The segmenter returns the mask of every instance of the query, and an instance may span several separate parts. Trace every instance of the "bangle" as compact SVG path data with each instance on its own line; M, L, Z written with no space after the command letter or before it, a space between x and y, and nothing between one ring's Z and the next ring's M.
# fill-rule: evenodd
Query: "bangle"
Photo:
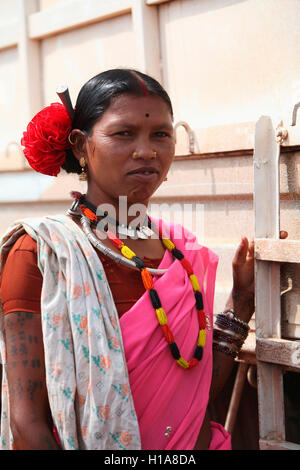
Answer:
M221 312L225 315L231 320L236 322L248 330L250 329L249 324L245 322L238 318L235 314L235 313L234 309L228 309Z
M214 331L218 331L224 333L228 335L233 339L240 340L244 341L245 337L245 335L233 330L233 329L222 327L218 327L220 326L216 324L214 328Z
M244 339L239 336L232 335L229 331L230 330L221 330L217 328L215 328L213 334L213 340L225 342L232 344L241 349L242 346L244 342Z
M213 349L226 354L227 355L231 356L232 358L236 358L236 355L237 357L239 351L233 349L229 347L227 343L223 342L218 342L214 341L213 344Z
M231 319L225 314L221 313L217 315L217 318L215 324L219 326L223 329L227 328L239 334L243 337L247 337L249 330L250 329L248 325L246 327L239 323L234 320L236 319Z
M248 335L250 329L249 325L245 322L236 317L233 309L230 309L218 314L216 319L215 326L213 333L213 349L221 352L233 358L236 358L240 351L245 340Z

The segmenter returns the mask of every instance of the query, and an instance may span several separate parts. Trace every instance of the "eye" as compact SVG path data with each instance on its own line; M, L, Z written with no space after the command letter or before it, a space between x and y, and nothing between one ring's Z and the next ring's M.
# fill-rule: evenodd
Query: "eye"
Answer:
M171 135L167 132L161 131L159 131L155 133L155 136L162 138L164 137L168 137Z
M131 132L127 130L123 130L125 131L119 131L115 133L115 135L120 136L129 137L131 134Z

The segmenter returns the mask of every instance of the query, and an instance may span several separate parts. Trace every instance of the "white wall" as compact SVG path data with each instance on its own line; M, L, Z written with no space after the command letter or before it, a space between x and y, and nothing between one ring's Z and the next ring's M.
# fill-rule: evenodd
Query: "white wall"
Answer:
M296 127L290 127L294 103L300 102L300 0L116 0L0 0L0 231L4 230L7 224L24 212L24 201L31 201L26 210L26 215L30 215L30 207L36 213L68 206L69 190L79 188L77 177L61 174L58 178L34 177L28 169L24 172L24 159L17 145L8 145L13 141L19 142L26 124L40 108L58 100L55 91L58 82L68 83L74 104L79 90L85 81L97 73L106 69L121 66L134 67L160 78L172 98L175 111L175 122L183 120L190 125L196 135L196 154L178 159L174 162L168 180L157 192L153 201L170 202L180 199L181 203L196 202L204 205L204 241L221 255L217 286L216 309L221 308L231 284L231 260L236 245L242 235L253 236L253 185L252 156L255 122L263 114L271 115L275 120L282 121L288 132L288 138L282 146L295 151L285 154L281 168L283 194L282 207L282 222L293 238L299 237L300 231L297 202L299 198L299 154L294 152L300 147L300 115ZM176 152L178 156L189 154L186 135L180 127Z

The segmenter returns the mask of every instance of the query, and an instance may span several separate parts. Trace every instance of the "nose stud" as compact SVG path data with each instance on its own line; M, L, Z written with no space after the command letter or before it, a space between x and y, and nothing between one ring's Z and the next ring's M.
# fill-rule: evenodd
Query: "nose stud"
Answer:
M138 154L135 150L135 152L133 152L132 157L134 159L135 159L139 158ZM158 157L157 156L157 152L156 151L152 151L153 157L154 158Z

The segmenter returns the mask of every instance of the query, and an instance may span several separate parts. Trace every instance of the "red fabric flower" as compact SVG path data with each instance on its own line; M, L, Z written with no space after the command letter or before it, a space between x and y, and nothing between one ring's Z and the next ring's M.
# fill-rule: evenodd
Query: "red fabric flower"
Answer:
M52 176L57 176L60 170L61 165L65 162L66 156L65 150L70 147L68 140L68 136L71 130L72 122L66 110L62 104L58 103L53 103L36 114L28 125L26 130L23 134L21 141L22 146L24 146L24 154L30 165L33 169L40 173Z

